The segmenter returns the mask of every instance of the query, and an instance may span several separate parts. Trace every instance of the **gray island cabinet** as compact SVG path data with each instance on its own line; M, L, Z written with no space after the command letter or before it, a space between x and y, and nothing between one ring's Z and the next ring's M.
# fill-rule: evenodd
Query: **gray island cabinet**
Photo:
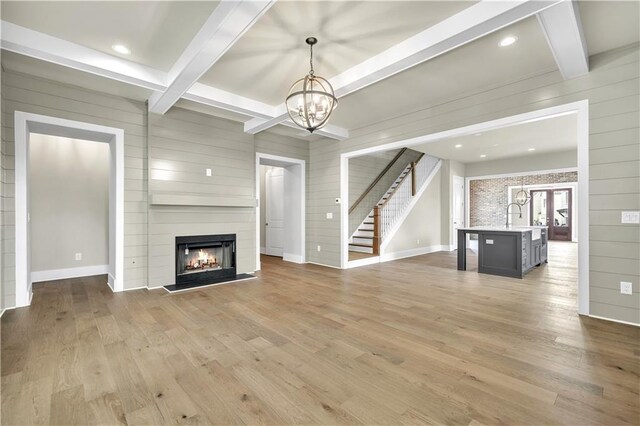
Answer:
M547 227L541 226L515 227L480 227L458 228L458 270L466 270L466 234L478 234L478 272L496 275L521 278L534 267L547 262Z

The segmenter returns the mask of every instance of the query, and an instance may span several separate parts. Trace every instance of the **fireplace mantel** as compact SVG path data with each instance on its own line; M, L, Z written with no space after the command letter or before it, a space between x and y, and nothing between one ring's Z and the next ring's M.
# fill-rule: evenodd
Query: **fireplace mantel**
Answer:
M257 205L257 200L253 197L215 196L187 195L182 194L159 193L155 194L150 194L150 204L161 206L194 206L217 207L236 207L255 208Z

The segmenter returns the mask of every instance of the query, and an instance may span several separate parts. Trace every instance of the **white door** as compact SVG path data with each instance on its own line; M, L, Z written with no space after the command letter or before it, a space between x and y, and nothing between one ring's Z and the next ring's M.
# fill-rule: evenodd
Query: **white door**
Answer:
M452 199L452 234L452 245L454 249L457 248L457 229L465 226L465 195L464 178L459 176L453 176Z
M266 182L265 193L266 197L265 216L266 255L278 256L282 257L283 253L284 231L284 168L274 167L266 173Z

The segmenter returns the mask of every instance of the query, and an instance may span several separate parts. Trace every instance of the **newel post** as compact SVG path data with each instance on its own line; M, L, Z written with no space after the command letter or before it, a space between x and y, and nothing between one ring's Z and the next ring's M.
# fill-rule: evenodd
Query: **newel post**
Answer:
M412 192L412 196L415 196L416 194L416 176L415 174L416 164L417 163L413 162L411 164L411 176Z
M379 255L380 251L380 217L379 212L380 208L376 205L373 210L373 222L374 232L372 244L373 248L373 255Z

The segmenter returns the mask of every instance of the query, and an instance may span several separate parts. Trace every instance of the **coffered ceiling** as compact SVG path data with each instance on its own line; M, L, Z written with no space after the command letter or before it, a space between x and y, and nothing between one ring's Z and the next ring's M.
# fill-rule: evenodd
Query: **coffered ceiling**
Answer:
M20 2L2 1L2 67L136 99L148 100L152 113L163 113L174 105L242 122L249 134L267 130L315 141L320 136L345 139L349 131L534 75L559 69L566 79L588 72L587 56L639 42L639 1L580 1L577 6L565 0L510 2L480 1L235 1ZM317 73L331 80L340 101L329 126L310 138L288 121L282 102L293 82L308 72L308 49L303 40L311 34L319 38L314 63ZM516 44L499 48L499 41L509 35L518 37ZM132 52L128 55L113 51L112 45L123 44Z

